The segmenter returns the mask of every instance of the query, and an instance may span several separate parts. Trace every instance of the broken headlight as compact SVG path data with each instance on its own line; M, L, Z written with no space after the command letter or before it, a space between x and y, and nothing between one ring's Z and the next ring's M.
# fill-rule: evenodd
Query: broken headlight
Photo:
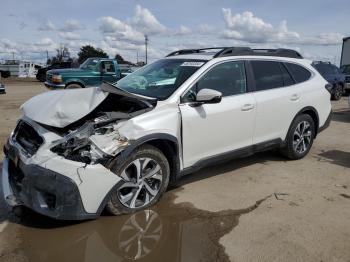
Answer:
M51 151L70 160L81 162L88 164L93 164L102 162L104 159L115 156L127 146L128 142L126 138L120 135L118 131L117 132L118 125L112 124L108 124L102 127L97 125L93 122L88 122L78 129L70 133L66 136L59 140L55 141Z

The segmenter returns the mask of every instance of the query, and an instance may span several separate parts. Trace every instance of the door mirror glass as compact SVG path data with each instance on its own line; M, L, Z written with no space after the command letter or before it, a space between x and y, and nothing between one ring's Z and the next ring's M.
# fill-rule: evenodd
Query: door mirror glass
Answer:
M206 89L202 89L197 93L196 98L196 102L204 103L209 104L217 103L221 102L222 97L222 93L218 91L211 89L210 89L204 88Z

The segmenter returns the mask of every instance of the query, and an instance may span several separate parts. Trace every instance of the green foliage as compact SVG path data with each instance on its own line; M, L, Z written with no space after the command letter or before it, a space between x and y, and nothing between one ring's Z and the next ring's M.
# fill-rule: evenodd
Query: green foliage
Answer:
M80 49L80 51L78 54L78 61L80 64L84 62L87 58L94 57L108 58L108 56L106 52L99 48L94 48L93 46L87 45L86 46L82 46Z

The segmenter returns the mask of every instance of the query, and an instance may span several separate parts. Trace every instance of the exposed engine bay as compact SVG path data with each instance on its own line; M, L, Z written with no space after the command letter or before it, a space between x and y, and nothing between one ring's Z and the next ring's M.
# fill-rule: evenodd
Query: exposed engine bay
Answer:
M51 151L67 159L88 164L103 164L107 160L116 155L129 145L128 139L119 134L118 129L124 122L134 117L147 112L153 109L153 105L145 101L110 93L104 101L85 117L63 128L58 128L46 126L44 127L64 137L52 143Z

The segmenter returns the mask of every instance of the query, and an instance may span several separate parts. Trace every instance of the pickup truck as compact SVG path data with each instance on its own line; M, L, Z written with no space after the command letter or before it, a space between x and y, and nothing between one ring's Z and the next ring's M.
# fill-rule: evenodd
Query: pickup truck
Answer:
M61 69L49 70L46 74L46 79L45 86L51 89L63 89L82 88L101 85L100 84L104 81L112 83L117 82L121 77L120 69L116 60L115 59L99 58L88 58L79 68L67 69Z

